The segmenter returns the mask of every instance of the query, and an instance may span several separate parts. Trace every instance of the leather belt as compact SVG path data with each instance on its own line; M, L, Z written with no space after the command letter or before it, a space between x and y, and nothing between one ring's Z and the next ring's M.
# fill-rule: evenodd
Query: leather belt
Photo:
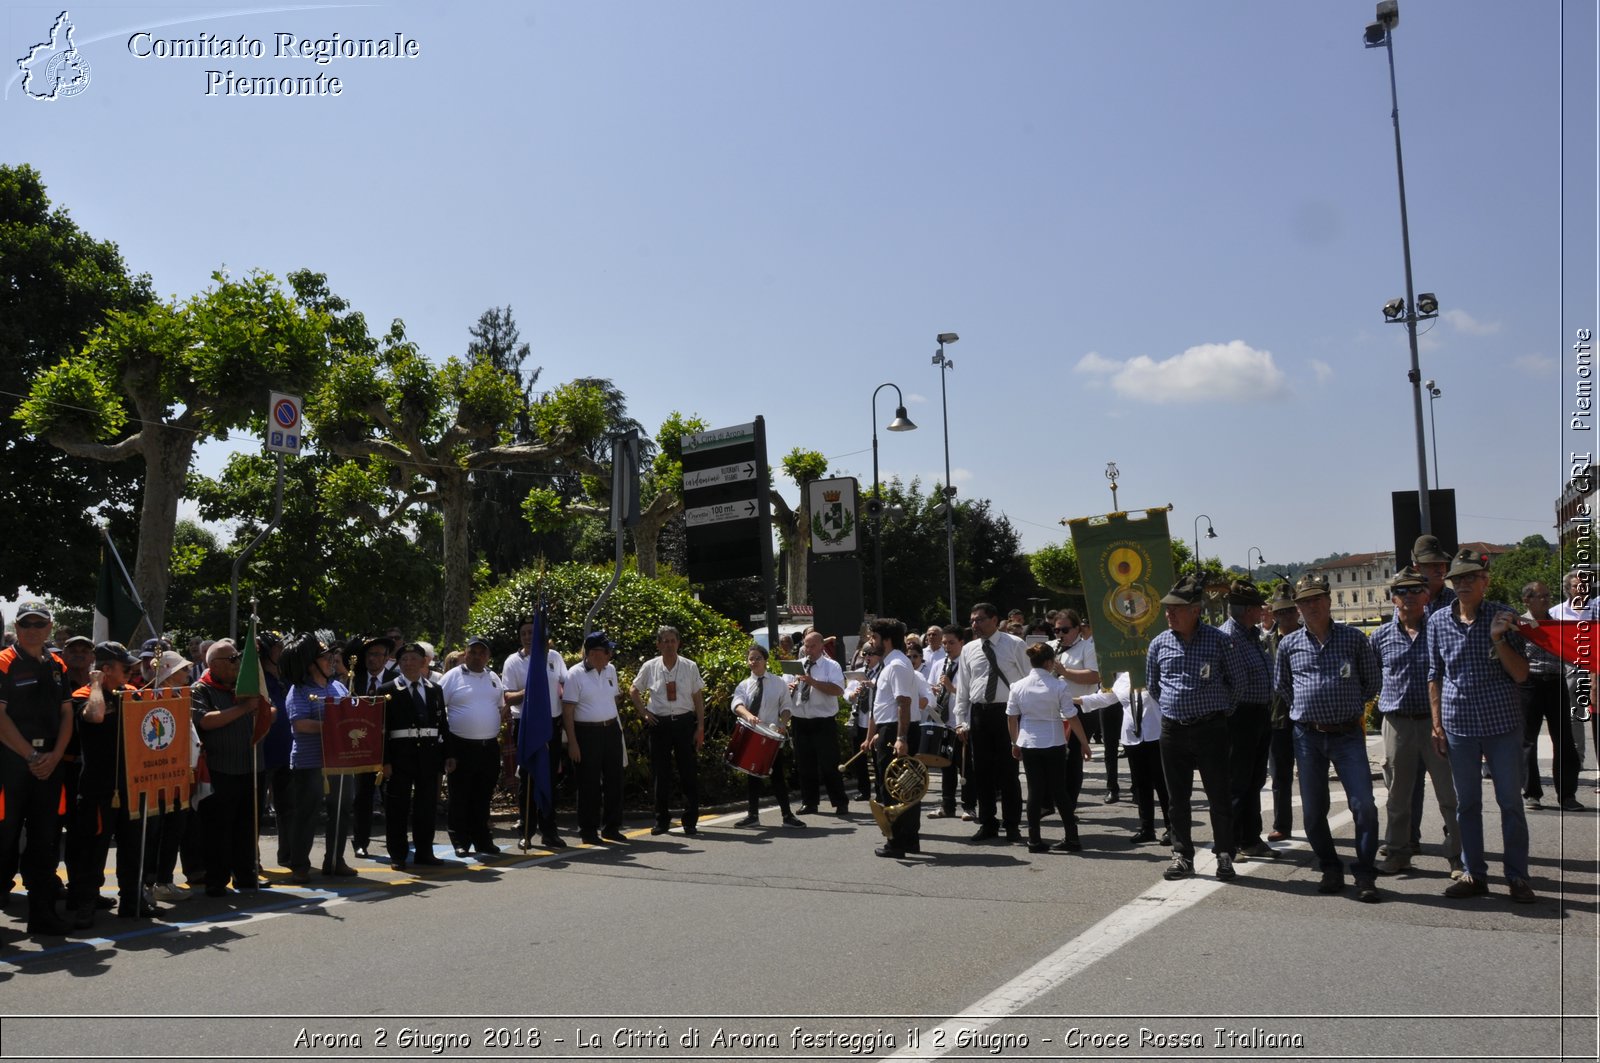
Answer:
M618 721L614 718L603 721L575 721L574 726L578 728L606 728L618 726Z
M409 729L390 730L386 733L389 739L401 739L431 737L436 737L440 734L438 728L413 728Z
M1330 734L1353 734L1362 729L1361 717L1340 724L1332 725L1300 721L1302 726L1319 733Z
M1227 714L1223 711L1219 711L1202 716L1192 720L1184 720L1172 719L1172 722L1180 726L1187 727L1202 725L1224 718Z

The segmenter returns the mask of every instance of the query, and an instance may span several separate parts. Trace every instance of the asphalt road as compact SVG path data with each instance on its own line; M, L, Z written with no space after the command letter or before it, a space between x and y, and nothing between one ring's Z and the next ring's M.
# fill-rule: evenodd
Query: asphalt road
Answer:
M1487 812L1492 897L1447 901L1445 860L1435 852L1419 859L1417 873L1382 880L1383 904L1316 894L1317 873L1299 831L1274 860L1241 863L1236 883L1216 883L1204 857L1196 879L1164 883L1165 851L1121 841L1134 822L1130 804L1103 805L1102 768L1089 766L1081 815L1084 853L1031 855L1021 845L970 844L971 823L924 820L924 857L876 859L879 834L868 815L811 817L805 831L784 829L768 808L760 830L732 828L733 814L703 822L700 837L651 837L640 820L626 844L456 862L427 876L398 875L374 860L356 877L221 901L198 896L168 910L179 923L138 926L103 916L90 938L23 938L21 901L14 900L0 924L0 1059L817 1058L1459 1059L1596 1059L1598 823L1593 769L1579 785L1585 813L1529 812L1536 905L1512 905L1497 874L1499 815ZM1352 834L1334 783L1336 838L1348 853ZM1437 839L1438 819L1430 810L1422 836Z

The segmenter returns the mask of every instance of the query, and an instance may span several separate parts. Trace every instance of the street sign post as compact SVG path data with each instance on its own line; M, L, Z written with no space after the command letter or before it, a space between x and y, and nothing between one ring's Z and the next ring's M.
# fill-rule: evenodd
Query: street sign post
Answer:
M265 441L268 450L299 456L303 442L302 400L300 396L283 393L271 392L269 398L268 420Z
M681 436L688 578L695 582L762 575L771 629L777 625L764 418L758 416L753 422Z

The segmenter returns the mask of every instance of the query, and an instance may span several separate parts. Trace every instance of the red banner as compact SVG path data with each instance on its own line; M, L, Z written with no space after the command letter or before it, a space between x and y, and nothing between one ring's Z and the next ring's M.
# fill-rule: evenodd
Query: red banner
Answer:
M193 775L191 765L191 692L187 686L125 692L122 705L124 768L129 815L136 818L142 813L155 814L188 806Z
M330 699L325 702L322 735L324 774L345 774L377 771L381 768L384 732L384 699L375 697L349 697L342 699Z
M1600 660L1597 645L1600 641L1600 622L1589 620L1568 621L1551 619L1532 624L1524 620L1519 622L1517 633L1569 664L1576 665L1594 673Z

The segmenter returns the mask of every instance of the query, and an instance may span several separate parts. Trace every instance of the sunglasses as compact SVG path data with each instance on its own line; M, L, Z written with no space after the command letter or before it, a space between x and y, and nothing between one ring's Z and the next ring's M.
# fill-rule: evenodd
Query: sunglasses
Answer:
M234 655L217 658L220 660L236 663L242 660L242 654L234 654Z
M44 628L50 626L51 620L35 618L33 619L19 620L15 622L15 626L20 629L31 629Z
M1402 587L1395 589L1393 593L1397 596L1409 597L1424 594L1427 588L1415 587Z
M1063 634L1070 633L1077 629L1072 627L1054 627L1054 632L1058 634Z

